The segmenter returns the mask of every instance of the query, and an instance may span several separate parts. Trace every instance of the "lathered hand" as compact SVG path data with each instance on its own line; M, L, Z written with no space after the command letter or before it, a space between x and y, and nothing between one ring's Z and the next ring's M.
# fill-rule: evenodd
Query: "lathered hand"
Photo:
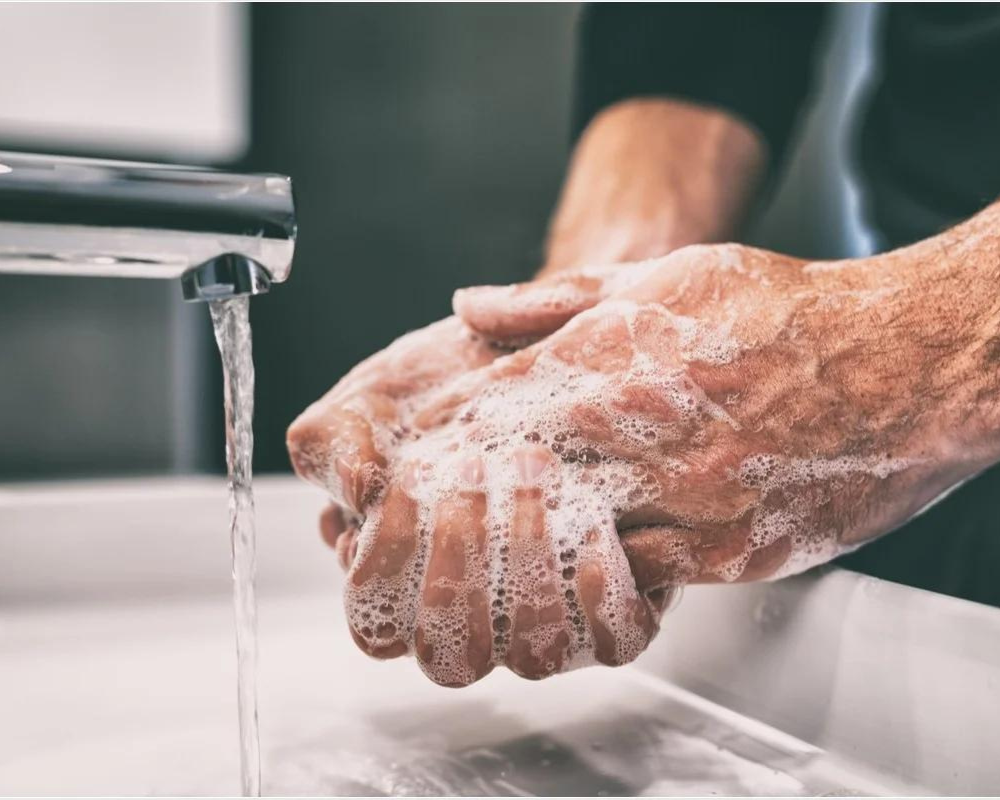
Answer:
M501 663L528 677L541 677L585 662L625 663L646 647L671 588L690 581L744 580L782 575L819 563L905 521L943 490L997 459L997 308L966 266L981 264L983 220L973 221L940 239L872 260L808 264L779 255L732 245L688 247L664 259L620 269L613 292L599 273L557 278L547 287L477 289L456 298L457 311L490 340L548 336L536 344L432 387L399 413L399 435L378 452L380 481L371 493L348 577L346 600L351 629L364 650L382 658L414 652L426 673L442 684L465 685ZM320 447L304 472L335 489L339 480Z
M383 490L387 476L387 454L393 451L397 443L409 434L407 426L412 407L424 395L461 374L491 363L500 353L453 316L409 334L358 365L334 387L302 413L289 430L288 449L296 473L323 486L330 494L332 502L320 518L320 531L325 541L336 549L343 565L349 567L357 541L356 525L369 501Z
M695 581L750 580L787 574L826 560L900 524L953 485L995 461L1000 454L997 398L1000 393L1000 305L987 290L1000 266L999 210L992 208L967 223L926 242L871 259L810 263L736 245L690 247L661 260L633 266L634 277L565 274L532 285L470 289L456 294L456 310L475 329L494 341L516 340L523 335L542 336L571 319L557 334L518 358L554 356L575 369L609 374L599 395L570 402L567 424L580 434L575 453L584 445L653 474L655 500L645 505L618 498L613 503L617 527L640 589Z

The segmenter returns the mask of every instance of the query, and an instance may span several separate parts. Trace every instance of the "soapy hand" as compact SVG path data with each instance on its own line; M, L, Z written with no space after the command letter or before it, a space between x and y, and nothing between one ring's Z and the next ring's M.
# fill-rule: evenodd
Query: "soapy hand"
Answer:
M515 344L507 340L499 347L464 324L455 316L402 336L385 349L363 361L297 419L287 445L295 471L304 476L323 476L322 485L330 492L331 502L320 518L320 531L324 540L336 550L345 569L351 564L356 543L357 525L369 501L385 486L388 465L385 454L393 451L398 443L409 435L414 409L431 393L459 375L489 364ZM610 291L615 284L616 267L573 273L557 291L569 300L568 306L552 310L536 309L531 319L519 316L521 327L514 338L522 342L534 338L532 328L547 333L566 321L568 309L591 304L594 290Z
M593 304L596 291L606 292L628 283L631 272L620 272L615 266L574 272L549 290L561 295L566 304L550 309L534 308L530 317L517 313L518 331L499 346L462 323L457 317L450 317L404 336L358 365L296 420L288 438L288 450L297 473L321 483L330 493L331 502L320 518L320 535L337 552L345 569L350 565L357 539L357 524L369 502L385 485L387 470L386 454L394 451L399 442L409 435L414 411L426 397L456 377L488 364L514 346L555 329L577 310Z
M996 437L958 436L976 393L981 321L947 273L935 271L937 249L926 245L872 260L811 264L749 248L729 245L685 248L666 258L614 270L567 274L535 286L473 289L456 296L456 311L488 340L547 339L498 360L476 357L392 410L390 426L356 408L374 446L357 449L346 473L324 448L310 412L289 433L297 469L365 515L348 576L346 603L352 631L361 648L383 658L414 652L424 670L437 682L461 686L481 677L497 663L534 678L586 663L624 664L646 647L673 587L692 581L746 580L784 575L821 562L905 520L942 491L996 458Z
M598 115L581 138L549 232L541 275L552 276L570 268L664 255L683 244L726 237L733 232L764 165L763 148L747 125L720 111L671 100L624 100ZM334 500L321 518L322 537L337 549L345 566L350 563L356 539L356 525L367 497L377 494L385 479L385 453L405 431L400 421L422 396L451 377L494 360L498 352L472 337L453 319L404 337L386 351L365 361L308 410L296 424L288 448L299 474L322 474ZM577 274L560 287L567 305L549 311L537 307L531 315L516 314L521 326L515 339L524 342L563 323L573 306L585 301L598 286L609 292L609 269Z
M357 525L366 504L384 488L388 465L384 454L394 449L396 443L409 434L407 409L424 395L458 375L490 363L502 352L472 332L454 316L406 335L357 366L299 417L289 437L289 452L295 470L303 476L323 476L323 485L331 495L331 503L320 518L320 532L326 542L336 549L345 569L350 565L356 543Z

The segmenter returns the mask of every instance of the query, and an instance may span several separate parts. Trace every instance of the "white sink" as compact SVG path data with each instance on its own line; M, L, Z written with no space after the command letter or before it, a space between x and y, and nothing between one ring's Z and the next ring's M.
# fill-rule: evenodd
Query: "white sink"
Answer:
M339 568L314 531L322 497L285 477L258 481L260 600L260 712L265 793L466 795L988 793L1000 785L995 743L1000 737L1000 616L997 611L840 572L753 587L715 587L690 590L651 648L634 666L616 670L593 668L532 684L499 670L467 690L442 689L427 681L412 661L373 662L354 649L341 616ZM238 791L234 645L229 591L225 486L220 479L8 487L0 490L0 795L230 794Z

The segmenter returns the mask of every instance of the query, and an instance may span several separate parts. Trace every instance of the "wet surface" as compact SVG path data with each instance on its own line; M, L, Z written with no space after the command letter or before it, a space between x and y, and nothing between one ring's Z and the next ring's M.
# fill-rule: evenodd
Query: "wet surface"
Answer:
M428 733L402 741L379 732L354 728L350 736L364 740L364 748L343 747L341 736L333 729L325 736L272 753L275 758L274 793L381 796L398 794L407 795L609 796L713 794L726 795L811 795L803 783L780 769L754 762L710 740L675 728L670 721L630 714L602 726L579 726L576 730L529 734L493 744L451 748L440 735ZM793 756L787 766L797 766Z
M306 795L685 795L811 795L874 790L814 747L662 682L635 667L586 669L532 683L499 669L471 688L456 690L432 685L409 658L380 663L361 655L349 641L335 593L270 598L261 605L260 704L264 794ZM201 601L25 610L3 616L5 635L0 654L0 700L18 726L0 725L0 788L6 794L232 794L237 788L238 751L233 736L234 707L230 609L224 597Z

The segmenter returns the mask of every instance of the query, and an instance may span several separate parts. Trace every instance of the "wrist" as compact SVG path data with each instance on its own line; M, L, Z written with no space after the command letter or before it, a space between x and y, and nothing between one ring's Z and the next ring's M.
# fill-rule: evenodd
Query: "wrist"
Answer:
M761 140L748 126L725 112L667 99L633 99L608 107L590 123L575 149L564 188L550 227L543 272L596 264L609 264L658 257L687 244L727 240L735 235L767 160Z

